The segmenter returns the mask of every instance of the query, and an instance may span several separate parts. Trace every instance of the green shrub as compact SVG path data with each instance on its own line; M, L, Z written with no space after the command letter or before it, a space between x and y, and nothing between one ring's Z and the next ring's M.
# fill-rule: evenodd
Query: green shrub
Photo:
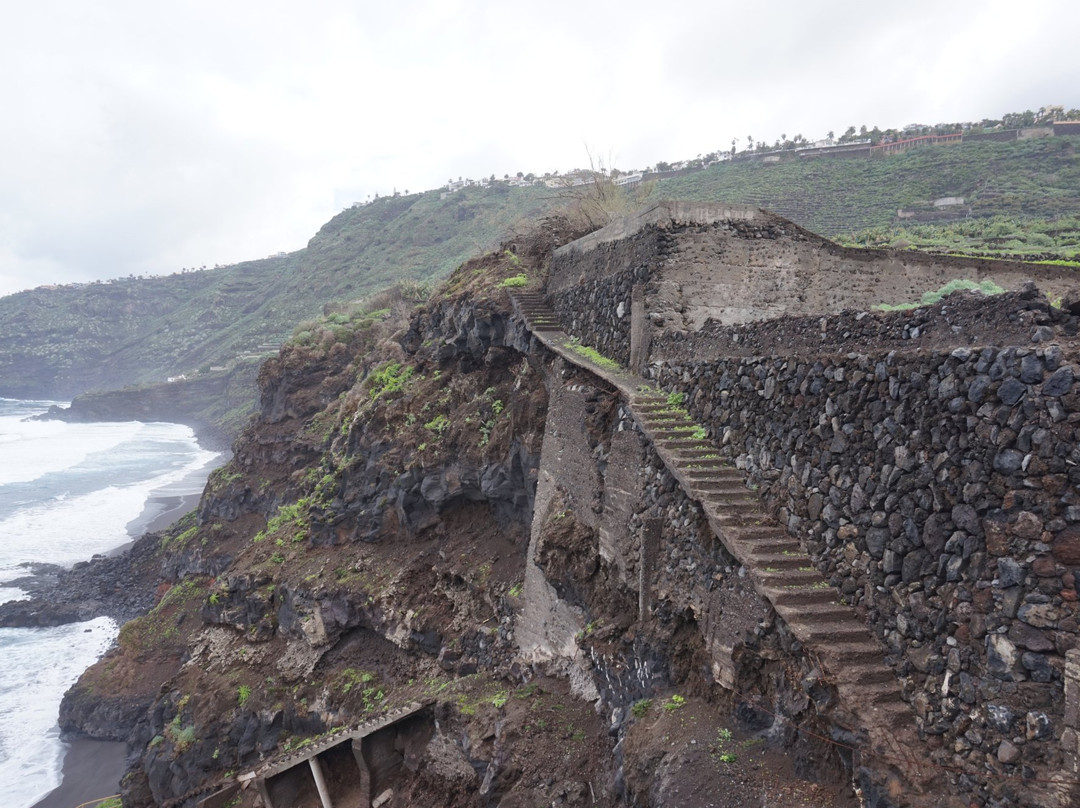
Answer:
M685 698L677 694L673 694L663 706L663 709L668 712L674 712L685 706Z
M937 290L925 292L917 303L905 303L893 305L887 304L880 304L872 308L882 311L899 311L934 305L946 296L960 290L969 290L978 291L985 295L994 295L1001 294L1006 290L991 280L985 280L980 283L965 279L953 279Z
M425 428L437 433L437 435L441 438L444 433L450 426L450 422L446 415L442 414L439 414L430 421L424 424Z
M508 288L523 287L528 284L528 278L524 273L509 277L497 284L499 288Z
M652 699L648 698L644 698L637 701L632 705L631 710L633 716L639 719L644 717L652 707Z
M388 393L400 392L412 378L415 373L415 368L410 365L403 365L397 362L389 362L376 369L368 376L367 383L371 392L371 398L376 399Z
M250 698L252 694L251 688L246 685L239 685L237 693L237 699L239 707L244 707L244 706Z

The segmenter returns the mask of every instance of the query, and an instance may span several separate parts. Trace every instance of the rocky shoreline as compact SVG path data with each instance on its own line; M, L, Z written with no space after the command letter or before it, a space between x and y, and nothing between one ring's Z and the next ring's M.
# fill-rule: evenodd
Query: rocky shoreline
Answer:
M148 530L133 542L108 555L96 555L88 561L76 563L71 569L51 564L27 564L27 576L11 581L9 585L27 592L29 599L0 603L0 628L49 627L90 620L102 616L109 617L121 624L148 611L154 604L155 585L160 574L155 552L162 538L158 532L198 506L199 495L153 497L146 508L155 508L160 513L146 526Z

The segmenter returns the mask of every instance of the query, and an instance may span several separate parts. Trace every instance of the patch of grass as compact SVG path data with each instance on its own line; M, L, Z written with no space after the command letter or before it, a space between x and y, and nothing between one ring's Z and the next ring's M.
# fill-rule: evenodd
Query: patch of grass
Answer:
M450 427L450 421L445 414L439 414L423 425L425 428L434 432L441 438L446 430Z
M205 594L205 579L190 577L174 586L164 595L159 603L147 614L127 622L121 627L118 637L118 643L121 648L137 654L152 650L159 650L179 639L179 625L176 618L178 613L188 608L192 601L197 600L201 601Z
M615 361L603 355L593 347L582 345L575 341L571 341L569 347L576 353L593 363L604 369L616 371L622 370L622 367Z
M198 530L198 526L193 526L172 538L167 535L162 538L161 545L161 549L180 548L186 546L189 541L194 538Z
M244 707L250 698L252 694L251 688L246 685L239 685L237 692L237 702L240 707Z
M386 395L402 391L415 375L415 368L411 365L406 365L396 362L387 362L370 373L365 382L370 391L370 395L373 400Z
M380 686L375 674L365 670L346 668L338 675L338 682L343 696L359 688L363 712L367 713L375 710L385 701L386 695L385 690Z
M528 277L523 273L521 273L507 278L497 284L498 288L512 288L523 287L528 284Z

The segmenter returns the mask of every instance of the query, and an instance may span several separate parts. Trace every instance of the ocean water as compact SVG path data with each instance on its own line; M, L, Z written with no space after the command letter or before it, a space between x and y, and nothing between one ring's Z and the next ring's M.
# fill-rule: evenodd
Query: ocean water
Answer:
M25 421L26 417L45 411L52 402L0 399L0 603L25 596L12 582L26 574L25 562L47 562L66 566L121 547L131 539L128 526L139 521L150 498L199 492L218 454L201 449L189 427L163 423L74 423ZM14 808L28 808L59 784L64 751L56 721L62 693L109 648L119 627L107 617L91 621L48 629L0 629L0 804Z

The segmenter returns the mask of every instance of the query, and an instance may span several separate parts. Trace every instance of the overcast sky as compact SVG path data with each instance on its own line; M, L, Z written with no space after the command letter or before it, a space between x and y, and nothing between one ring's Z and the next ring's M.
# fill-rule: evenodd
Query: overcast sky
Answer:
M467 0L306 0L178 0L35 0L31 3L6 2L0 32L0 145L0 295L40 284L172 272L182 267L223 264L299 248L339 209L370 194L435 188L451 177L567 170L587 164L586 147L623 169L730 148L731 138L773 141L782 134L819 138L852 125L883 126L981 119L1053 103L1080 108L1080 63L1073 40L1080 27L1080 4L1072 0L905 0L901 2L638 2Z

